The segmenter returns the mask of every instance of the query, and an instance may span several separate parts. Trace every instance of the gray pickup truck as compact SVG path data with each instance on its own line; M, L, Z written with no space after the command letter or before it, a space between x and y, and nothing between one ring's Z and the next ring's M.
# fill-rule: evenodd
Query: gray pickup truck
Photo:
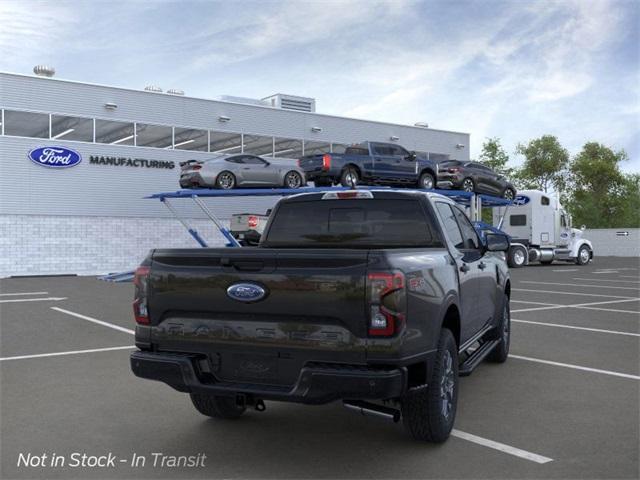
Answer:
M482 242L462 210L448 198L431 192L386 189L358 190L298 194L281 200L274 208L258 248L154 249L136 272L134 307L137 351L131 355L131 368L138 377L161 381L180 391L189 393L197 411L216 418L238 418L249 407L264 411L264 399L319 404L342 400L349 409L402 422L416 439L441 442L449 436L456 413L459 375L469 374L484 358L503 363L508 355L510 335L510 279L504 256L509 241L502 235L488 233Z

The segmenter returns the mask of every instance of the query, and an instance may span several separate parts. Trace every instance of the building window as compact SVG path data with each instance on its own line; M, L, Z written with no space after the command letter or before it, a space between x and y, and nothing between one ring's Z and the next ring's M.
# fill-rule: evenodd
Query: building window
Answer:
M342 144L333 143L331 146L331 152L334 153L340 154L344 154L348 145Z
M242 135L235 133L210 131L210 153L229 154L242 153Z
M326 142L304 141L304 155L311 155L329 153L331 150L331 144Z
M49 114L4 110L4 135L17 136L49 139Z
M173 134L172 127L148 124L136 123L136 146L152 147L159 148L171 148L173 144Z
M98 143L125 145L134 145L134 123L96 119L95 124L95 141Z
M273 156L273 137L269 137L256 135L244 135L244 153L263 156Z
M203 151L208 151L208 132L205 130L189 129L176 127L174 130L174 148L182 150Z
M58 115L52 115L51 120L51 139L56 139L89 142L93 142L93 119Z
M302 146L303 142L300 140L283 138L276 137L274 140L274 157L282 158L286 158L297 159L302 157Z

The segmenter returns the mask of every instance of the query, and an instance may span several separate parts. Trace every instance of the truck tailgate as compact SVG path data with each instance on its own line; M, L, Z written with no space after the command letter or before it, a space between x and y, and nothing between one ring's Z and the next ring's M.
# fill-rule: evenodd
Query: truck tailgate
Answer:
M258 249L155 250L151 268L149 310L151 318L151 342L158 351L185 352L201 354L209 359L214 375L224 381L293 385L305 363L326 361L350 363L364 363L367 331L365 282L368 250ZM247 303L233 299L226 292L231 285L244 282L260 285L267 295L259 301Z

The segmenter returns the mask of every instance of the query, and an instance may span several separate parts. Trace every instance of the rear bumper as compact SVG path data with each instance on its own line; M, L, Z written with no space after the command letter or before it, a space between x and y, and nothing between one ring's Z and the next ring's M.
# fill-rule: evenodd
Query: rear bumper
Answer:
M286 401L313 404L321 404L341 399L386 399L398 397L405 391L407 373L405 368L369 367L365 366L321 363L310 363L303 367L297 380L293 386L279 386L258 384L223 382L218 381L210 374L198 374L198 355L147 352L138 351L131 354L131 367L134 374L139 377L163 382L182 392L233 396L237 394L243 394L262 399Z

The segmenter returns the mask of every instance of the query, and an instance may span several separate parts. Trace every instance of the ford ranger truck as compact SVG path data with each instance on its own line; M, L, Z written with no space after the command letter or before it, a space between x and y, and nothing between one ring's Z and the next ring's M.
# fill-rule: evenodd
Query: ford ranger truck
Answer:
M154 249L135 273L136 352L131 355L131 368L138 377L161 381L190 396L195 408L206 416L230 419L239 417L250 407L264 411L266 400L319 404L341 400L350 410L403 422L415 439L439 442L446 440L455 422L459 375L469 374L484 358L503 363L508 355L510 335L510 280L504 254L509 245L505 236L487 233L483 244L462 210L448 198L431 192L376 189L297 194L277 202L257 248Z
M437 187L438 168L437 163L421 155L408 151L401 146L395 144L372 142L366 142L347 147L344 154L328 153L305 156L298 161L299 167L303 169L308 181L313 181L316 186L330 186L338 183L346 187L355 187L359 184L364 185L384 185L405 186L424 189L433 189ZM452 182L444 182L441 187L450 186Z

